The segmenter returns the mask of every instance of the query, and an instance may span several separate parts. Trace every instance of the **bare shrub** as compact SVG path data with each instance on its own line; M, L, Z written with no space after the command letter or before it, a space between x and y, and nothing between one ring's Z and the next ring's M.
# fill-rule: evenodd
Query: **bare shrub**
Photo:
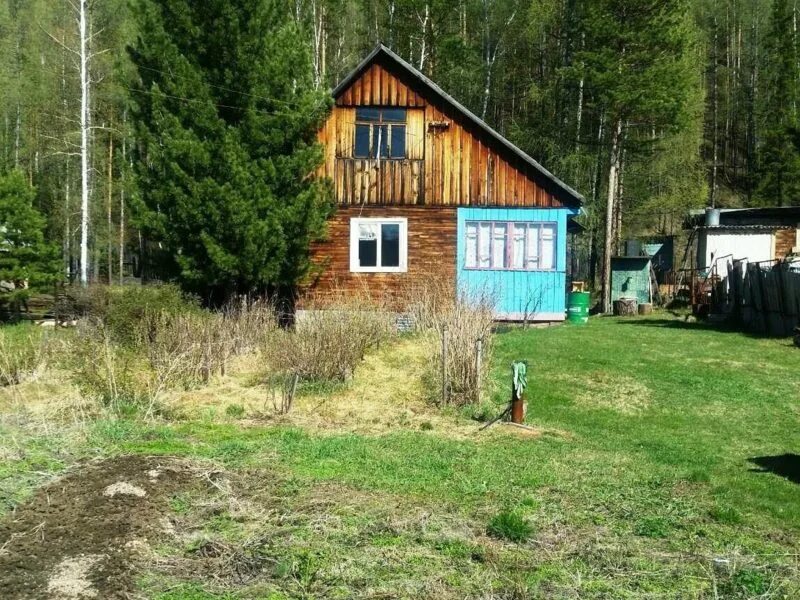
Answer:
M160 409L165 391L178 388L186 389L207 381L212 374L222 370L229 354L230 337L226 335L221 316L208 313L193 312L175 315L164 313L149 318L148 333L134 348L115 342L112 334L103 322L95 319L82 322L73 342L73 379L83 394L98 401L115 412L144 411L147 417Z
M227 327L222 315L204 312L193 312L174 315L163 313L151 321L151 334L144 347L144 352L152 368L161 380L164 388L189 388L202 383L207 383L214 374L224 374L226 365L233 352L235 342L234 333Z
M449 404L462 405L474 403L479 399L482 385L487 379L492 351L492 340L491 331L494 320L495 295L487 290L471 295L464 293L455 293L452 286L433 280L430 285L412 290L409 299L409 307L415 329L428 337L431 356L429 377L435 394L443 389L442 376L447 376L447 399ZM443 340L446 331L447 357L444 373L442 368L443 356ZM481 342L482 359L479 366L476 355L478 341Z
M148 376L141 370L144 365L136 365L137 357L132 351L119 348L112 343L109 332L99 321L94 320L81 323L72 342L71 349L71 356L73 363L71 371L73 381L83 396L98 401L105 407L115 412L129 412L148 400Z
M44 370L49 356L49 341L46 335L36 332L27 332L11 336L0 334L0 386L16 385L35 378Z
M271 394L271 400L274 412L279 415L286 415L291 411L296 393L300 375L296 373L292 375L279 374L273 377L267 382L269 390Z
M368 350L375 347L395 333L394 314L380 304L365 296L340 294L336 297L328 296L324 302L311 304L298 318L293 328L275 332L262 347L271 368L278 373L297 374L302 380L329 381L343 381L349 378Z
M239 355L254 351L260 350L264 343L278 328L279 321L277 305L270 299L259 299L253 300L243 297L231 301L224 307L222 312L227 332L234 341L232 348L233 354Z

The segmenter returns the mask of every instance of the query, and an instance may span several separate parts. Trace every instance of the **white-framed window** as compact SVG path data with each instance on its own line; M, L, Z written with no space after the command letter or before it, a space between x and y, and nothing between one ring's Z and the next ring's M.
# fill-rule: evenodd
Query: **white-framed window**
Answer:
M407 218L350 218L350 272L394 272L398 273L407 271Z
M557 224L552 222L482 221L467 221L465 225L465 268L483 270L555 270L557 262L556 246Z

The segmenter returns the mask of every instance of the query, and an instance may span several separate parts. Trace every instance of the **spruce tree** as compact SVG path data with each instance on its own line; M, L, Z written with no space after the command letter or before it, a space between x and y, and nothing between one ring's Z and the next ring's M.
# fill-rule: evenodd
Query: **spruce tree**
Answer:
M34 207L35 191L27 182L23 174L17 170L5 175L0 175L0 280L2 287L0 302L16 303L25 299L31 291L45 289L57 281L59 268L58 252L56 247L45 240L44 233L46 222L42 214Z
M798 130L798 57L793 8L787 0L775 0L772 9L768 41L765 73L767 98L764 107L764 133L760 144L758 198L763 205L783 206L800 202L800 150Z
M289 293L308 269L308 244L321 234L330 209L328 186L313 176L322 159L322 149L316 142L316 132L329 107L329 95L314 90L310 55L283 2L276 0L146 0L139 11L139 36L130 53L141 83L134 94L133 119L137 138L139 159L136 166L139 184L138 220L149 238L161 248L157 268L161 276L176 278L183 286L214 303L239 293Z

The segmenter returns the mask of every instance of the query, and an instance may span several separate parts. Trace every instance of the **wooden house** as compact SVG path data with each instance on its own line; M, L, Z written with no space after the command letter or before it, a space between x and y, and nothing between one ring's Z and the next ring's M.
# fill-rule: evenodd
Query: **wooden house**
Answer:
M410 64L381 44L334 89L335 107L318 134L326 153L320 175L331 178L338 207L328 226L327 239L311 247L316 270L308 291L322 295L333 290L365 289L401 304L408 290L434 281L450 283L466 294L487 293L495 299L498 319L521 320L535 304L535 320L564 320L565 309L567 224L579 212L583 197L487 125Z

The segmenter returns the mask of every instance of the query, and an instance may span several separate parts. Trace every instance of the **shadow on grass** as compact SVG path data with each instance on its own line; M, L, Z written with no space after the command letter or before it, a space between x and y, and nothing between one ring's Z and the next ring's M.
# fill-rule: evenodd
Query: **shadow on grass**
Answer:
M749 331L738 328L733 324L722 322L696 321L689 321L684 318L672 318L655 319L649 318L643 319L633 318L629 320L619 318L618 323L625 325L629 325L645 327L671 329L702 331L708 331L737 334L756 339L782 339L786 336L771 336L764 333ZM792 346L791 340L787 345Z
M710 324L706 322L692 321L688 321L682 318L633 318L627 319L623 318L619 318L617 322L623 325L628 325L655 328L662 328L692 330L709 330L729 332L736 332L736 330L721 323Z
M800 455L792 453L786 453L781 455L753 457L747 460L760 468L751 468L749 471L759 473L772 473L783 477L796 484L800 485Z

